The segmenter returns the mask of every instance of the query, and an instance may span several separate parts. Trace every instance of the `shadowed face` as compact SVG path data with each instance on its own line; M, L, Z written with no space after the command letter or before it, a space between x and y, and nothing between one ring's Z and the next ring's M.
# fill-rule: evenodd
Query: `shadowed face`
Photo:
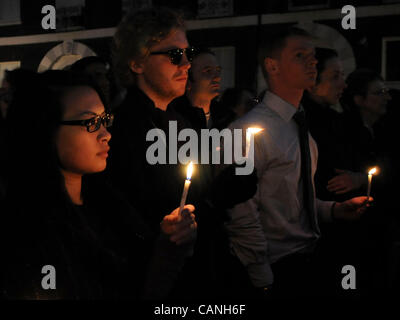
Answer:
M375 115L380 116L385 114L388 101L392 99L383 81L379 80L376 80L368 84L368 91L365 97L360 97L356 100L356 104L362 109L367 112Z
M169 103L175 98L184 95L188 76L188 69L191 67L185 52L178 66L172 63L170 57L166 54L151 54L141 62L131 62L131 68L133 72L137 73L137 81L139 88L147 94L154 102L161 101ZM176 48L184 49L189 47L185 31L181 29L172 29L169 36L150 48L150 52L164 52Z
M195 94L204 97L205 100L211 100L220 94L221 71L221 67L218 63L215 56L209 53L203 53L196 56L193 60L191 70L191 79L188 84L188 89L192 91Z
M321 100L324 104L333 105L337 104L343 92L346 87L343 68L342 64L338 58L333 58L326 61L324 70L320 73L320 81L316 86L312 88L311 93L312 95L317 97L320 102Z
M286 44L282 50L279 57L273 60L275 69L274 73L275 79L277 79L279 84L289 88L303 90L309 88L314 85L317 75L316 67L317 61L315 58L315 47L310 38L302 36L291 36L286 39Z
M56 136L56 145L58 154L63 171L79 174L85 174L99 172L105 170L109 147L108 144L111 138L111 134L107 130L102 124L98 130L94 132L88 132L86 126L65 125L61 125ZM105 112L104 106L95 90L89 87L82 86L74 88L66 94L63 100L64 110L63 121L90 119Z

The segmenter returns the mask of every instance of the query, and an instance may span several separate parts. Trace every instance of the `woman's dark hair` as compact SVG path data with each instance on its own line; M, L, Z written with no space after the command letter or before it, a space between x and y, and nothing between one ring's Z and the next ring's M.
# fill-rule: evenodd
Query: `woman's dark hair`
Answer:
M343 93L341 102L343 107L346 111L353 112L358 111L358 107L354 104L354 98L357 94L363 97L367 96L369 84L377 80L384 81L382 77L376 72L372 70L368 69L358 69L349 74L346 80L347 87Z
M109 63L104 59L98 56L89 56L81 59L72 64L69 68L70 71L78 73L84 73L86 68L93 64L101 64L105 66L107 68L109 67Z
M337 51L329 48L323 48L317 47L315 50L315 57L318 61L316 66L317 70L317 76L316 83L317 85L320 81L320 77L321 73L325 70L326 64L327 61L334 58L338 58L338 54Z
M64 113L63 97L70 91L79 86L88 86L100 93L88 78L65 71L53 70L37 75L36 81L25 86L16 87L15 95L9 110L8 116L6 141L7 149L6 170L9 193L15 192L31 198L31 200L45 196L46 200L58 203L61 199L67 200L64 182L60 169L60 165L55 142L55 138Z

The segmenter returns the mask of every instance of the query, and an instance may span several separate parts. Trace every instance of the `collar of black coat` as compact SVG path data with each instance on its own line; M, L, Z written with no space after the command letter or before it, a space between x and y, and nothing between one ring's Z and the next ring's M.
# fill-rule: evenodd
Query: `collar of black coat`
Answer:
M168 121L178 121L178 130L191 127L188 120L187 120L173 108L168 107L166 111L157 108L152 100L141 90L137 86L133 86L128 89L126 97L124 101L117 112L117 118L135 119L135 123L141 123L145 126L150 128L155 127L165 130L164 131L168 129Z

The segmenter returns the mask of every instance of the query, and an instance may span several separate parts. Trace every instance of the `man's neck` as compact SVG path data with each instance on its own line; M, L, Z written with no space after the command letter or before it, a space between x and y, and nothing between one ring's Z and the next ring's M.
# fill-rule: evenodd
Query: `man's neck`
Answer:
M191 92L187 92L187 97L191 103L191 105L202 109L205 114L209 113L210 111L211 100L197 95L191 93Z
M80 174L76 174L68 172L61 170L64 177L65 185L68 194L72 202L77 205L82 205L83 201L81 192L82 186L82 175Z
M275 86L272 84L270 84L269 91L270 91L278 96L292 105L297 109L299 108L300 102L302 98L304 90L302 89L297 89L289 88L282 86Z

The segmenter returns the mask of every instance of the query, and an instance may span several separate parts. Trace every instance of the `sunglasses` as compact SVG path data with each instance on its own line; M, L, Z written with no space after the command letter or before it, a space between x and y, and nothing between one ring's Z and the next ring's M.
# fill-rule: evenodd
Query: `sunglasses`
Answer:
M176 65L180 65L183 57L183 54L186 53L186 56L189 62L193 62L192 61L196 53L196 48L194 47L189 47L184 49L178 48L165 51L160 51L150 52L150 55L159 55L163 54L164 55L168 55L172 64Z
M114 119L114 114L104 113L102 115L98 115L90 119L82 120L75 120L61 121L60 124L67 125L87 126L86 127L87 131L90 133L94 132L100 129L101 123L105 128L111 127Z

